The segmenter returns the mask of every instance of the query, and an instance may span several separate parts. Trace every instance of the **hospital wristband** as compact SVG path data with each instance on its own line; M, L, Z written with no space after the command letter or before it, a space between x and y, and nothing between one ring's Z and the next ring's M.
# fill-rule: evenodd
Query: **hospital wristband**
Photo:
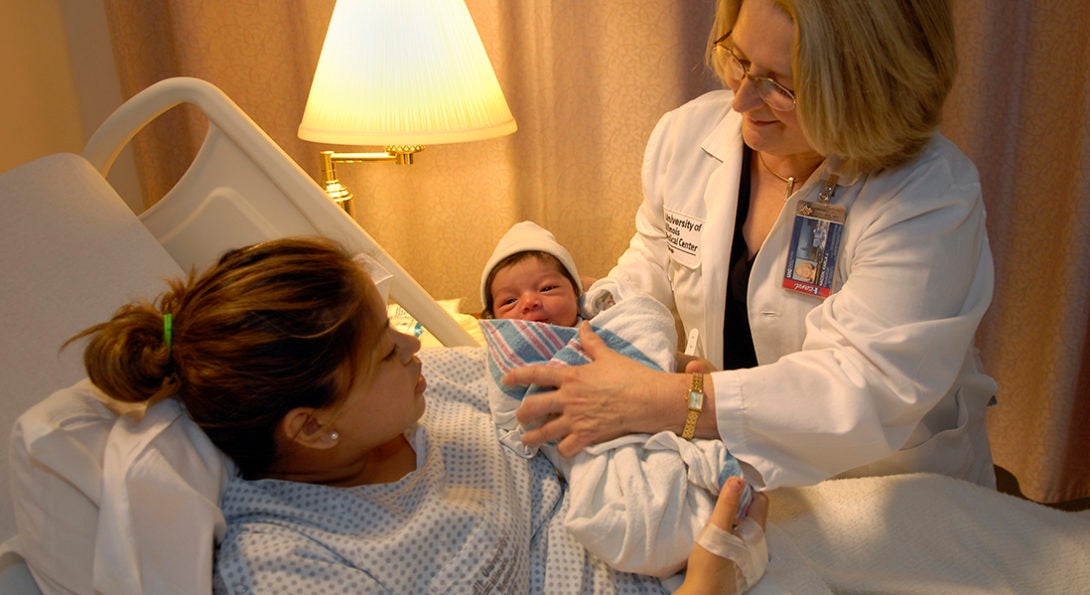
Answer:
M695 542L715 555L733 561L736 567L736 592L741 593L756 584L764 574L768 565L768 550L764 531L757 522L747 517L738 522L737 535L722 529L712 523L707 523Z

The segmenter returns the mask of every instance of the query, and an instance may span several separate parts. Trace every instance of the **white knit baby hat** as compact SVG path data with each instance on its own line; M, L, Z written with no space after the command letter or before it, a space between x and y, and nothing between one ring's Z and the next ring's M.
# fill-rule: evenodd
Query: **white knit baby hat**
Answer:
M482 272L481 283L481 303L487 306L489 289L486 285L489 275L494 267L503 259L516 253L527 251L540 251L545 252L557 258L571 276L575 283L576 294L580 295L583 291L580 276L570 253L557 241L552 233L531 221L522 221L512 226L499 241Z

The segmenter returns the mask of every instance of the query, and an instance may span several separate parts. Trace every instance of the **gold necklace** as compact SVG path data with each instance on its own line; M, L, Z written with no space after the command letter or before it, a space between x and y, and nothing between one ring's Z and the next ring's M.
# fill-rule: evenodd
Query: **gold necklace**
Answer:
M785 201L791 196L796 180L795 176L784 177L777 173L768 166L763 157L763 152L757 151L758 158L761 165L775 177L787 184L785 196Z

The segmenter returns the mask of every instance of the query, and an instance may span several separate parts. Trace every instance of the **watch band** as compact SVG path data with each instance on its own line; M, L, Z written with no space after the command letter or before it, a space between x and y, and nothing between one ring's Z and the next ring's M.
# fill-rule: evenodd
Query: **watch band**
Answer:
M696 424L699 417L703 409L703 373L694 373L692 376L691 386L686 398L688 409L684 427L681 437L686 440L691 440L695 434Z

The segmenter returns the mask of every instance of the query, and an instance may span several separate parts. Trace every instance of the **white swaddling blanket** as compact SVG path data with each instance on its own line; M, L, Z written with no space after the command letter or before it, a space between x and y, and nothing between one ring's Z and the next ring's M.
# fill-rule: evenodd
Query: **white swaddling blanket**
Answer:
M662 577L673 575L684 567L692 544L711 514L720 487L729 475L741 475L741 468L719 439L686 441L670 431L652 435L629 435L591 447L570 458L559 457L553 444L540 449L563 472L570 485L570 503L564 526L590 551L620 570ZM518 320L481 320L481 325L489 350L489 370L495 383L489 393L489 403L503 443L523 456L532 456L535 452L521 443L522 429L513 415L524 397L548 388L503 386L499 380L510 369L528 364L579 365L591 361L581 346L576 328ZM613 350L658 370L673 370L676 350L676 333L670 313L653 298L633 295L602 312L591 321L595 331Z

